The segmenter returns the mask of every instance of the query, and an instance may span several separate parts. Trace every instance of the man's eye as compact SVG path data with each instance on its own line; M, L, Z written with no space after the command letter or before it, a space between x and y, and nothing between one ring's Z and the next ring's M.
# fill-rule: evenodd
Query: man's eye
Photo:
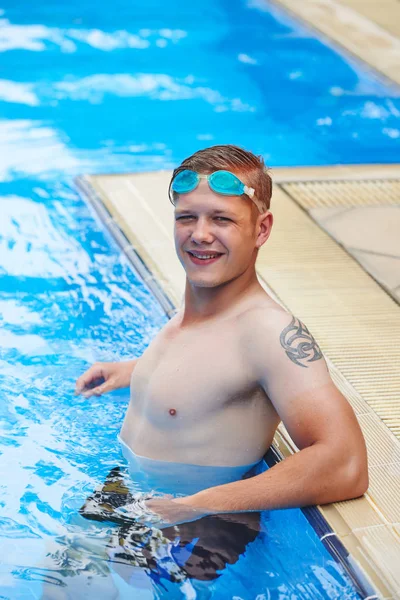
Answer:
M226 217L218 216L220 217L216 217L216 220L219 221L227 222L231 222L231 219L230 219Z
M191 215L184 215L176 217L176 221L188 220L193 218L193 216Z

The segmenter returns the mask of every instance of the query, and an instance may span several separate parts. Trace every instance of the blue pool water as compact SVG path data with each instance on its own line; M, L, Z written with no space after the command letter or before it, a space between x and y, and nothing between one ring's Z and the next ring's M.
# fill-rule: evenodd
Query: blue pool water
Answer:
M114 0L112 8L105 2L45 0L36 2L5 0L0 24L1 78L0 85L1 137L7 151L3 153L1 177L40 175L58 172L68 173L169 168L200 147L216 143L236 143L263 154L272 166L373 162L395 162L398 158L400 101L399 90L378 82L354 61L340 56L304 28L298 26L265 0L175 0L171 2Z
M101 554L115 533L115 525L77 521L77 509L114 467L126 465L116 439L129 398L126 392L88 400L73 397L74 379L95 360L117 360L139 355L167 319L102 226L74 190L73 177L84 172L144 171L171 168L197 148L216 143L237 143L263 155L272 166L397 161L400 106L398 90L375 79L352 60L337 54L265 1L172 0L168 3L115 0L111 5L100 2L7 2L3 2L0 17L0 325L0 599L73 598L90 591L89 597L113 598L110 562ZM300 511L290 510L262 514L261 531L236 561L224 568L221 577L207 585L191 579L171 582L171 562L165 571L149 568L136 573L135 588L120 586L120 598L204 598L257 600L357 599L356 592L322 545ZM157 547L163 557L172 555L178 567L182 561L172 540L160 539Z

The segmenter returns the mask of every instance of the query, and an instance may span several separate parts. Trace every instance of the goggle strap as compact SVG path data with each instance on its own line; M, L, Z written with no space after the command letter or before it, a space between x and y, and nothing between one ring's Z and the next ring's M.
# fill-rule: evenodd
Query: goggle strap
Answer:
M260 213L263 213L267 211L268 210L265 204L257 199L253 197L251 199L258 209Z
M246 185L245 184L243 189L245 194L247 195L252 199L253 199L255 191L254 188L251 188Z

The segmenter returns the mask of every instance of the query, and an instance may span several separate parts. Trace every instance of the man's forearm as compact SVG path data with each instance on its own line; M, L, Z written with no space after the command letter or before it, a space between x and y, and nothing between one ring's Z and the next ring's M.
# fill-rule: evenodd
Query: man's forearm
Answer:
M368 484L367 466L353 458L338 460L331 456L333 451L320 443L304 449L279 463L260 475L247 479L207 489L181 500L181 502L193 507L203 508L212 511L230 511L265 510L328 503L358 497L366 491Z

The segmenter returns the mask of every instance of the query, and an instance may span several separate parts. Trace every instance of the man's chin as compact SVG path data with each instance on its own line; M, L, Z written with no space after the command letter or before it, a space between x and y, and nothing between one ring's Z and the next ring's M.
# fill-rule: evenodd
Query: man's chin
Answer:
M204 277L191 277L191 276L187 274L187 279L190 284L192 287L203 288L214 288L219 286L222 282L219 280L214 280L210 278L208 279Z
M192 287L199 288L211 288L218 287L219 283L217 282L201 281L195 280L191 280L189 277L188 280Z

